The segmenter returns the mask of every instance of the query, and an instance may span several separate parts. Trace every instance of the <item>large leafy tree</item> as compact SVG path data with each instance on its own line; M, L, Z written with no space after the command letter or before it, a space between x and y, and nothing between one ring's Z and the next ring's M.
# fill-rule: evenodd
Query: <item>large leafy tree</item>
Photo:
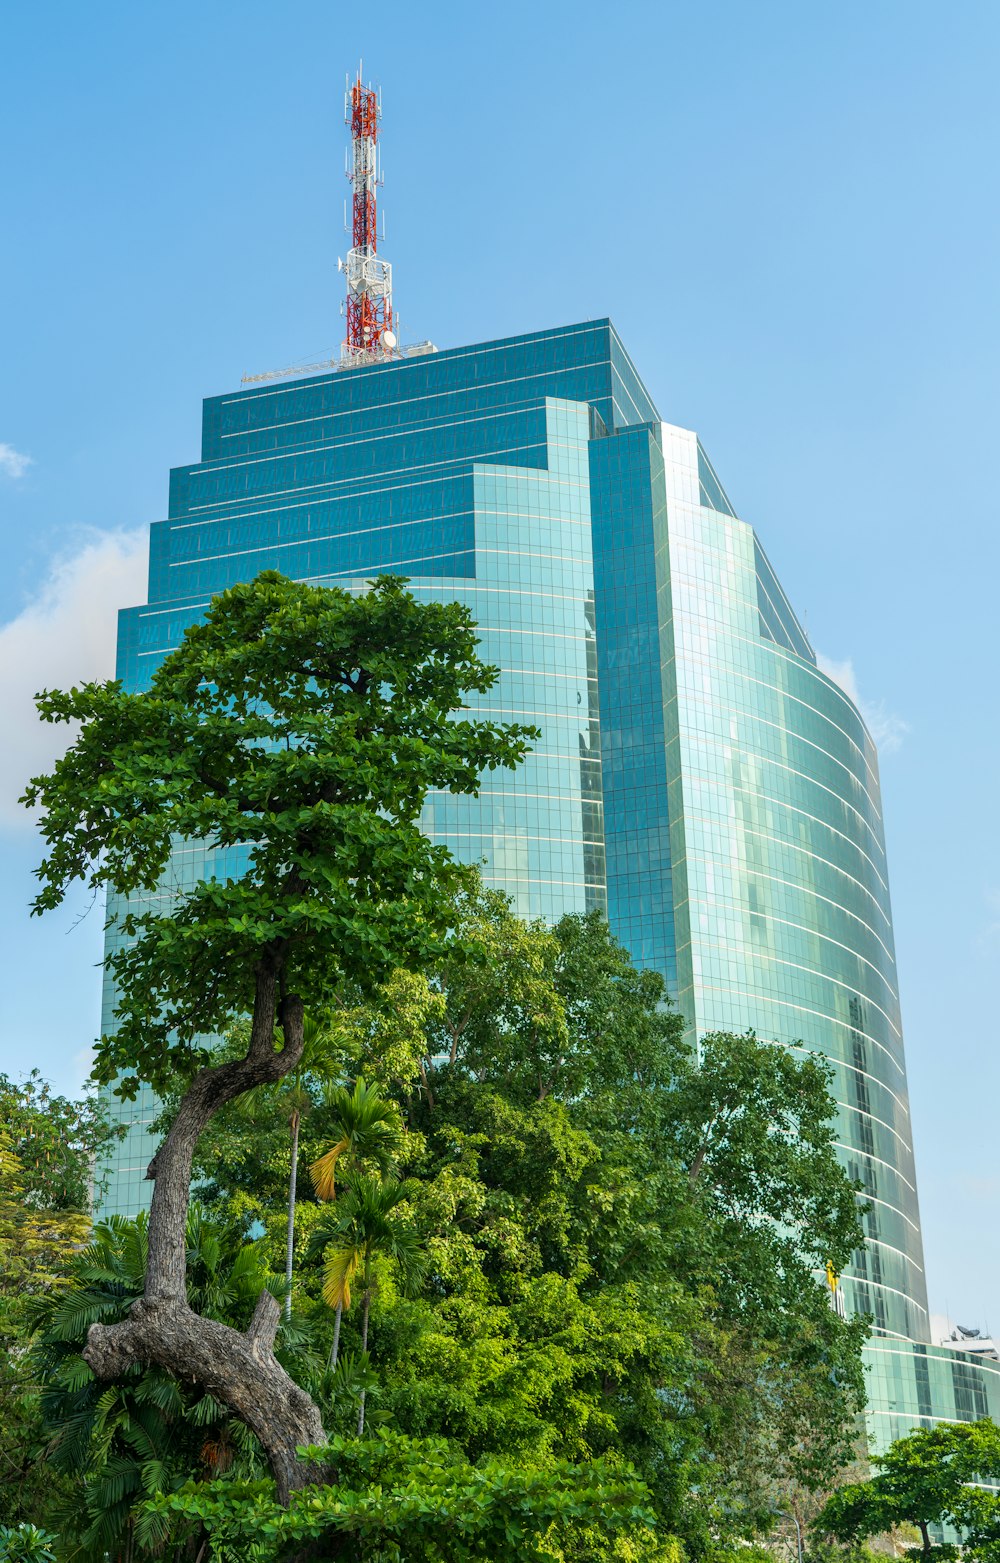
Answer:
M930 1528L949 1525L964 1533L962 1555L991 1561L1000 1556L1000 1497L995 1489L1000 1480L1000 1429L990 1418L970 1423L944 1423L929 1429L918 1429L873 1458L878 1473L868 1480L844 1486L831 1497L815 1524L818 1531L852 1544L910 1525L916 1527L921 1537L920 1555L925 1559L955 1557L958 1550L953 1544L934 1544Z
M367 988L393 971L431 961L451 921L450 899L462 876L448 852L421 834L417 817L431 788L475 794L485 769L518 764L534 730L460 716L468 693L488 691L498 674L477 657L474 622L459 604L419 604L398 579L384 577L365 595L310 587L267 573L218 597L154 674L149 691L131 694L115 681L42 695L37 703L45 720L80 724L78 735L50 775L34 779L24 801L43 810L41 830L47 844L34 911L56 907L74 880L108 888L119 900L120 945L107 959L117 987L116 1029L97 1046L96 1076L128 1097L143 1079L157 1088L185 1085L171 1128L148 1170L154 1181L144 1295L122 1322L91 1325L84 1355L98 1377L117 1380L141 1360L195 1380L247 1422L265 1449L282 1497L301 1476L296 1447L324 1441L319 1408L280 1366L272 1351L279 1311L268 1291L243 1332L197 1314L187 1298L185 1236L192 1160L198 1140L215 1113L242 1093L289 1076L303 1057L305 1009L327 1010L346 981ZM178 838L206 845L217 866L205 879L164 898L164 879ZM216 1064L205 1037L224 1031L242 1013L252 1017L244 1055Z

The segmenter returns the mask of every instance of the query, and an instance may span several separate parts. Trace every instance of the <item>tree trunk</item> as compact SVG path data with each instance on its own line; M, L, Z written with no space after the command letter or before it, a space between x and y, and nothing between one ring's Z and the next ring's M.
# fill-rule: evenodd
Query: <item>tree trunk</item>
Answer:
M290 1170L287 1227L285 1281L286 1279L286 1293L284 1306L285 1318L290 1320L291 1312L291 1294L293 1270L297 1175L297 1165L300 1121L300 1114L297 1110L292 1114L291 1125L291 1166Z
M692 1162L688 1175L691 1186L695 1185L700 1175L707 1155L708 1146L706 1141L699 1149Z
M370 1302L370 1287L366 1286L363 1305L362 1326L362 1353L367 1352ZM358 1426L358 1436L364 1436L365 1414L366 1390L362 1388L360 1395Z
M310 1480L312 1472L296 1456L296 1446L324 1444L326 1438L318 1408L277 1362L273 1350L281 1308L270 1292L262 1292L249 1327L244 1333L194 1313L188 1302L186 1284L186 1228L193 1152L203 1129L220 1108L253 1087L278 1081L298 1065L304 1046L302 1002L295 996L281 1000L282 1047L275 1048L275 1022L278 1017L277 956L258 967L251 1039L243 1059L200 1070L185 1093L169 1133L151 1161L146 1176L155 1181L148 1228L148 1260L144 1294L131 1307L128 1318L112 1325L91 1325L83 1355L98 1379L120 1380L134 1364L155 1363L181 1381L198 1385L243 1420L261 1443L275 1480L279 1501L286 1502L291 1489Z
M932 1549L927 1522L920 1520L918 1523L922 1538L922 1552L926 1556L930 1553Z
M342 1302L337 1305L335 1316L335 1324L333 1341L329 1364L332 1369L336 1367L339 1355L339 1346L342 1316L343 1310L343 1304Z

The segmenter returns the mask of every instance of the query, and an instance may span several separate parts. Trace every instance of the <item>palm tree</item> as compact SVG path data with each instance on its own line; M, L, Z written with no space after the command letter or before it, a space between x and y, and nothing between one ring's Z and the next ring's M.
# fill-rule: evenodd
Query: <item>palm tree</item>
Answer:
M310 1170L317 1198L330 1201L336 1197L335 1177L338 1160L344 1155L354 1162L372 1161L381 1173L388 1174L402 1143L402 1126L398 1106L383 1095L378 1084L368 1086L360 1076L351 1091L343 1087L324 1087L324 1099L332 1114L332 1132L337 1137L335 1144L312 1164Z
M313 1231L312 1252L325 1250L322 1296L329 1306L337 1310L338 1325L343 1310L351 1307L351 1287L358 1278L362 1297L361 1353L367 1355L371 1298L375 1288L374 1259L384 1258L396 1266L403 1290L411 1290L421 1279L425 1267L421 1239L413 1227L401 1220L397 1207L411 1195L413 1184L354 1171L348 1178L346 1191L338 1202L336 1216ZM364 1432L366 1389L360 1389L358 1435Z
M299 1137L302 1118L311 1108L313 1099L306 1085L307 1075L322 1077L332 1068L328 1058L328 1034L325 1022L309 1014L304 1022L305 1043L298 1067L288 1079L281 1096L291 1135L291 1153L287 1212L284 1313L286 1321L290 1318L293 1273Z
M344 1087L324 1086L324 1100L332 1112L332 1131L335 1137L335 1144L311 1165L310 1172L318 1200L329 1201L336 1199L336 1169L341 1157L356 1165L371 1162L384 1177L391 1172L402 1141L402 1125L398 1107L384 1097L377 1083L369 1087L360 1076L351 1091ZM333 1343L330 1358L330 1366L335 1368L338 1360L340 1332L344 1301L336 1303Z

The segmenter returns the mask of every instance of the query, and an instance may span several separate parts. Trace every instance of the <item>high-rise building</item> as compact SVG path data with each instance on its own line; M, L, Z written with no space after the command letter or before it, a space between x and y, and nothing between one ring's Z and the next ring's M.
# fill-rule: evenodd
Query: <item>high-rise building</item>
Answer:
M841 1282L847 1308L871 1313L871 1430L880 1444L926 1419L1000 1415L1000 1365L930 1343L876 753L860 712L821 668L753 529L738 517L696 434L662 422L612 324L604 320L446 351L359 357L347 368L252 388L205 402L201 461L172 471L168 517L152 527L148 603L121 613L118 676L138 690L216 592L271 567L299 579L361 591L378 572L406 574L421 598L467 602L481 629L483 656L503 670L482 708L541 727L541 741L517 773L491 773L478 798L431 797L423 827L513 897L522 915L551 917L598 906L637 962L662 971L687 1020L693 1047L707 1030L753 1028L788 1047L821 1052L834 1067L842 1160L870 1197L867 1247ZM132 1104L105 1209L133 1212L146 1202L151 1098ZM207 869L202 849L179 850L171 883L190 883ZM240 869L215 859L214 872Z

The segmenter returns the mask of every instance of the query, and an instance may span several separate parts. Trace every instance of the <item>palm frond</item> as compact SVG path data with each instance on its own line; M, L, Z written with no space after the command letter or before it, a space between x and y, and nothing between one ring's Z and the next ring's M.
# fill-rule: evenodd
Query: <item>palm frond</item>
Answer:
M135 1391L137 1401L151 1403L167 1416L173 1418L180 1416L184 1409L184 1401L176 1381L156 1371L151 1371L146 1373Z
M317 1198L323 1201L331 1201L336 1198L335 1175L337 1162L341 1155L350 1148L350 1139L345 1137L310 1165L310 1174Z
M212 1424L227 1414L225 1408L208 1393L187 1408L186 1417L194 1426L202 1427Z
M328 1255L325 1263L322 1296L327 1305L332 1308L342 1307L346 1312L351 1306L350 1284L360 1265L363 1257L363 1248L353 1245L334 1251Z

